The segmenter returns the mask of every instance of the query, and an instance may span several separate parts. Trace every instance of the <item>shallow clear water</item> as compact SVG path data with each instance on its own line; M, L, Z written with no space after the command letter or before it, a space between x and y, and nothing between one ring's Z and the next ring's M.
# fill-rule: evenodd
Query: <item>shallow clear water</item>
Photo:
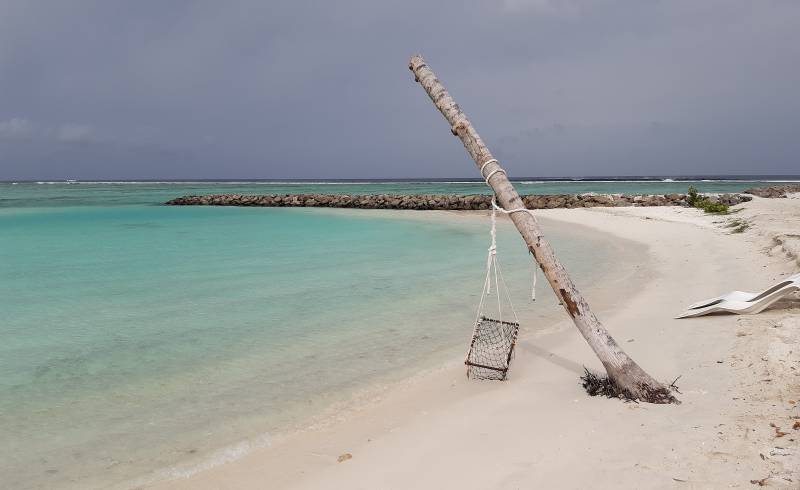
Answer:
M5 206L0 211L0 457L0 474L5 488L106 487L188 459L202 460L215 449L264 434L259 441L293 428L371 383L389 382L463 354L482 283L488 237L488 220L456 219L425 213L302 209L167 207L155 204L185 191L166 186L33 186L0 187ZM542 316L557 309L552 297L541 287L536 309L527 301L529 274L527 253L518 236L508 225L500 227L499 247L508 282L528 330ZM581 234L552 226L549 234L563 260L584 286L612 268L613 243L587 240Z

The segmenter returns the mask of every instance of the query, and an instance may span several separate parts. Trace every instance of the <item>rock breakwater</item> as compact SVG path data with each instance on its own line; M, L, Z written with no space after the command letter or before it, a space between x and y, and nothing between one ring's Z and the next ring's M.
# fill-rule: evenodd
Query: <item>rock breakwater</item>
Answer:
M255 195L224 194L220 195L188 196L179 197L165 203L169 205L244 206L269 207L317 207L379 209L437 210L485 210L490 208L492 196L483 194L469 195L424 194L418 195L391 195L385 194L369 195L320 194ZM647 206L687 206L687 196L683 194L645 195L597 194L584 194L566 195L525 195L521 197L526 207L530 209L597 207ZM709 197L711 201L734 205L751 200L752 197L739 194L723 194Z
M800 184L790 184L788 185L779 185L746 189L745 193L765 198L786 198L788 193L800 193Z

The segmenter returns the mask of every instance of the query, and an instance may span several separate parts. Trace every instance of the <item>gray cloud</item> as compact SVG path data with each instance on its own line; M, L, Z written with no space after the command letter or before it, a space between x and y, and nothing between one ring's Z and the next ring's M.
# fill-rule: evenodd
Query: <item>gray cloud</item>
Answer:
M32 125L27 119L21 118L14 118L4 121L0 121L0 139L5 140L29 139L32 134Z
M56 139L61 142L68 143L93 143L97 141L97 137L94 129L91 125L74 124L65 124L59 127L56 132Z
M76 4L11 0L0 8L0 179L91 178L344 178L477 176L463 150L405 67L409 55L422 52L513 176L642 174L798 173L800 110L800 3L790 0L672 0L537 0L406 2L213 1L139 2L84 1ZM12 129L11 121L26 121L27 130ZM23 132L37 144L11 135Z

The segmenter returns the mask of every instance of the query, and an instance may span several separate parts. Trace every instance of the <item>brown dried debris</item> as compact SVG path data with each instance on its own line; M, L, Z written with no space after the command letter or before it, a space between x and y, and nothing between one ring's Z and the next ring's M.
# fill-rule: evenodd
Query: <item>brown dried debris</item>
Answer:
M609 398L617 398L627 402L635 402L642 401L659 404L676 403L680 403L672 394L670 388L664 387L655 388L647 387L642 387L645 394L643 397L638 397L626 390L618 386L607 376L598 375L590 371L584 366L585 373L580 377L583 387L590 396L603 396Z

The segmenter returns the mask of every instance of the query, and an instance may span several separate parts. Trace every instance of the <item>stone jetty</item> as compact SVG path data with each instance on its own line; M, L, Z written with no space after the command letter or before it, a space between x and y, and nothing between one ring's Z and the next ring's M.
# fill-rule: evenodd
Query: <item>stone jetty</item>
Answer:
M413 195L390 195L386 194L368 195L317 194L257 195L226 194L222 195L184 196L168 201L166 205L246 206L267 207L319 207L375 209L440 210L489 210L492 196L485 194L463 195L427 194ZM526 195L520 196L528 209L536 209L599 207L648 206L688 206L686 194L644 195L599 194L583 194L573 195ZM711 201L734 205L751 200L752 197L740 194L723 194L709 197Z
M800 193L800 184L789 184L785 185L775 185L771 186L747 189L745 193L751 194L759 197L770 198L786 198L788 193Z

